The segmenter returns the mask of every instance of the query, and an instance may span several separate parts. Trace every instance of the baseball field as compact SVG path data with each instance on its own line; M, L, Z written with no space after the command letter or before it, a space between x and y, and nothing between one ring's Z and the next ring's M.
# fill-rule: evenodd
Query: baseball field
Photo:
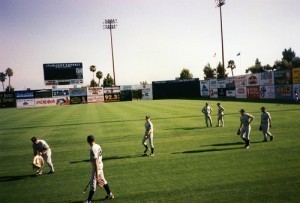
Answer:
M89 162L89 146L86 141L87 135L91 134L95 136L97 143L101 145L103 151L104 167L105 176L115 197L111 202L253 202L299 202L300 196L300 105L292 104L260 103L225 101L221 103L225 110L225 127L221 128L214 127L207 128L201 110L207 100L155 100L153 101L141 101L48 107L44 108L20 109L0 109L0 202L7 203L46 202L44 203L81 202L87 198L88 192L84 194L83 190L90 180L91 166ZM32 144L30 140L32 136L45 140L50 145L52 152L52 159L55 169L55 174L47 175L49 167L45 163L43 176L35 177L31 165L33 157ZM256 118L252 121L251 144L249 149L244 149L242 141L236 134L239 124L239 111L242 107ZM155 157L141 157L144 149L141 143L144 132L145 115L150 115L154 128ZM259 130L260 118L260 108L263 104L272 117L272 125L271 132L274 136L274 141L262 142L263 136ZM98 188L94 196L94 202L101 202L106 192L102 189ZM213 110L213 126L216 126L217 101L208 101Z

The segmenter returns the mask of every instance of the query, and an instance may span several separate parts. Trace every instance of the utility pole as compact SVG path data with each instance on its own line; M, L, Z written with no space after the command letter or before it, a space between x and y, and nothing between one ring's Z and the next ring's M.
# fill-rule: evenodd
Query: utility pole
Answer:
M103 23L103 29L109 29L110 31L111 44L112 60L113 71L114 85L116 85L115 69L114 64L114 59L113 46L112 33L112 29L116 29L117 25L117 19L105 19Z
M224 50L223 39L223 35L222 20L222 14L221 7L225 4L225 0L215 0L215 1L217 5L218 8L219 6L220 10L220 14L221 30L221 35L222 51L222 60L223 74L223 78L225 78L225 71L224 56Z

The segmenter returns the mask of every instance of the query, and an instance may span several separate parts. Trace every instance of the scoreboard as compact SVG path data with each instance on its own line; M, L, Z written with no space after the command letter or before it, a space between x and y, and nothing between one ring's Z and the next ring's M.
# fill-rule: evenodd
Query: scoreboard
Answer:
M43 64L44 75L44 79L45 85L66 85L83 84L83 74L82 63L55 63L53 64Z

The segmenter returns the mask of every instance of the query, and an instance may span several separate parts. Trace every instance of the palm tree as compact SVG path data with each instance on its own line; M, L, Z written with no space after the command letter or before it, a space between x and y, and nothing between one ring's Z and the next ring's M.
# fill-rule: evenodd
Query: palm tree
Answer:
M9 92L11 88L10 81L10 77L14 76L13 75L13 70L11 68L7 68L6 71L6 75L8 76L9 80L9 86L8 84L9 90L8 88Z
M235 62L233 60L229 60L228 63L227 69L228 68L230 68L232 73L232 77L233 75L233 69L237 68L236 67Z
M99 88L100 84L100 80L102 79L103 75L104 74L100 71L98 71L96 72L96 76L99 80L98 85Z
M93 72L93 81L94 79L94 73L96 70L96 66L95 65L91 65L90 67L90 71Z
M4 83L6 79L6 74L3 72L1 72L0 75L0 81L2 82L3 90L4 92Z

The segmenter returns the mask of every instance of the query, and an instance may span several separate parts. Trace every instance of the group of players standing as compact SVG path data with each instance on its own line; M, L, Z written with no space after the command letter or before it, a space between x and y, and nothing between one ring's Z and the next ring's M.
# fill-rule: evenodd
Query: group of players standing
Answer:
M237 132L237 135L241 136L245 143L245 148L248 149L250 145L250 135L251 127L250 123L254 120L254 116L248 113L246 113L244 109L239 110L241 114L240 121L240 125ZM272 126L272 122L270 113L266 111L266 107L261 107L262 114L261 115L261 122L259 128L260 131L262 131L264 137L263 142L268 142L267 137L269 136L270 137L270 141L272 141L274 136L269 132L269 130ZM212 127L212 119L211 117L213 109L210 107L208 103L205 103L207 104L203 107L202 112L205 116L206 126L208 127ZM220 103L217 103L218 109L218 119L216 127L224 127L224 110L225 110L221 105Z
M102 155L102 150L99 144L96 143L93 135L89 135L87 138L87 141L90 146L90 160L92 167L92 173L91 178L89 183L90 189L88 199L83 202L90 203L96 190L97 186L104 188L107 194L105 199L113 199L114 197L104 176L103 168ZM45 160L50 168L49 174L54 174L54 168L51 159L51 150L48 144L43 140L38 140L35 136L30 139L33 143L33 149L35 157L33 164L37 176L42 174L42 167ZM244 140L245 144L245 148L248 149L250 145L250 135L251 127L250 123L253 121L254 117L253 115L246 113L244 109L241 109L240 125L237 134ZM149 150L147 143L147 139L149 141L151 152L149 156L154 157L154 149L153 134L154 130L153 125L150 119L150 116L146 116L145 129L145 133L142 140L142 144L145 148L143 155L146 155ZM273 135L269 132L269 128L271 128L272 124L270 113L266 111L266 107L261 107L262 114L261 115L261 121L259 129L262 131L264 138L263 142L267 142L267 136L269 136L271 142L273 139ZM201 111L205 115L206 127L212 127L212 109L207 102ZM218 118L216 127L224 127L224 112L225 110L221 104L217 103L218 108L218 112L217 114Z

